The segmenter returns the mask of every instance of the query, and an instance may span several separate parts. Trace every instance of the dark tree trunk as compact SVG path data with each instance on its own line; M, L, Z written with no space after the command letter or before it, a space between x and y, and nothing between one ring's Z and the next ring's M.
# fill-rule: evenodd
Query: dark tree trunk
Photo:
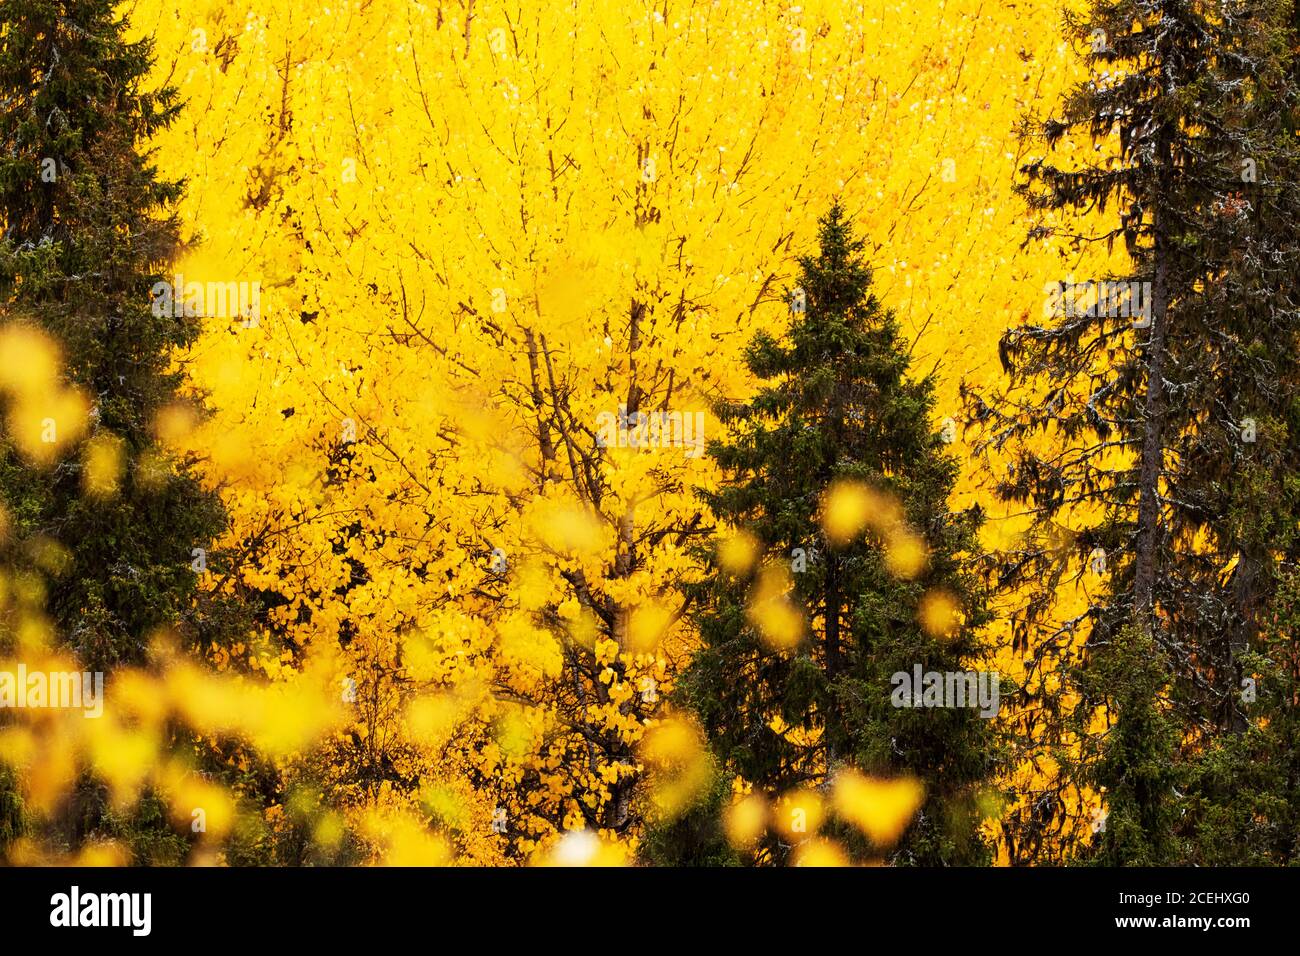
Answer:
M1139 626L1152 631L1155 606L1155 587L1158 570L1158 553L1161 525L1160 483L1163 470L1165 413L1167 400L1164 375L1168 326L1168 294L1169 243L1161 207L1161 193L1157 190L1153 217L1154 255L1151 324L1146 355L1147 389L1143 405L1143 432L1139 476L1139 497L1135 546L1134 591L1134 617ZM1168 134L1162 134L1160 146L1160 167L1170 171Z

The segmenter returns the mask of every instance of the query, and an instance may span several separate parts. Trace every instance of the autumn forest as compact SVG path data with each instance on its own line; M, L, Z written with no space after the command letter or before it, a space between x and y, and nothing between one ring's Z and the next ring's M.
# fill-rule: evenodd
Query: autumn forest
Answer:
M19 866L1286 866L1300 863L1300 430L1300 7L1289 0L305 0L0 0L0 863Z

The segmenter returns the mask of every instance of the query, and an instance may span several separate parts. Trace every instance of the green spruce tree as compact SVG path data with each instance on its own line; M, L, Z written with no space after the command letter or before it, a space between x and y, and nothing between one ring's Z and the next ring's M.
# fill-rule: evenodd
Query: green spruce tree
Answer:
M1228 543L1220 551L1237 557L1225 565L1230 603L1216 624L1233 635L1217 696L1216 725L1229 728L1201 746L1189 770L1178 831L1186 843L1186 860L1197 865L1293 865L1299 857L1296 834L1300 774L1295 753L1297 673L1293 636L1298 613L1296 568L1300 565L1300 306L1300 144L1300 58L1300 4L1288 3L1258 32L1283 52L1256 58L1263 79L1241 120L1273 135L1270 152L1251 163L1241 200L1214 225L1230 230L1232 260L1205 294L1212 308L1243 310L1254 319L1249 335L1234 335L1237 346L1210 389L1194 400L1231 410L1238 427L1219 439L1185 449L1194 500L1214 519L1214 541Z
M1186 861L1197 866L1292 866L1300 862L1300 756L1295 745L1300 736L1300 657L1293 637L1300 626L1300 575L1293 564L1285 570L1255 642L1243 661L1246 672L1240 698L1251 719L1243 730L1214 738L1195 762L1184 786L1188 797L1178 832L1186 842Z
M760 333L747 351L748 368L764 383L751 401L719 409L733 436L709 449L726 477L719 490L703 494L720 524L741 530L758 542L763 562L787 562L792 567L793 599L813 632L793 652L771 648L746 617L752 578L738 579L716 567L699 590L697 622L702 645L683 679L681 698L696 712L725 771L771 793L823 784L845 764L876 776L914 775L926 784L925 804L891 857L894 862L927 865L987 863L990 850L980 832L977 802L998 765L990 722L968 708L895 707L893 674L925 671L955 672L978 666L982 652L975 631L986 618L980 589L963 562L973 552L978 513L954 513L948 504L959 467L930 423L934 405L932 380L908 378L909 358L896 321L871 292L871 274L843 210L837 205L821 220L819 253L801 259L798 298L805 309L796 314L786 342ZM824 534L820 512L823 496L835 481L859 482L897 500L908 523L929 543L929 563L918 577L907 579L891 572L879 539L871 533L839 547ZM935 638L918 623L918 605L935 588L955 596L967 624L951 637ZM859 859L885 852L841 830L838 834ZM782 862L786 851L774 841L766 846L773 862ZM777 717L794 733L777 733L770 724Z
M1012 842L1027 847L1068 840L1079 830L1061 790L1085 787L1104 793L1110 816L1083 856L1105 863L1178 863L1186 857L1179 831L1189 800L1184 781L1196 756L1222 734L1241 732L1249 723L1239 695L1244 663L1276 583L1279 553L1294 548L1296 447L1291 383L1297 383L1295 285L1297 258L1292 190L1295 148L1283 128L1295 105L1284 5L1270 0L1229 4L1191 0L1100 0L1066 23L1093 74L1069 93L1056 117L1028 128L1048 154L1025 165L1024 193L1032 208L1049 214L1031 236L1061 235L1063 257L1095 243L1122 247L1131 265L1126 273L1088 278L1110 284L1049 289L1052 316L1007 332L1000 351L1012 384L994 399L969 391L971 411L987 430L980 447L991 456L997 497L1026 511L1032 522L1021 546L998 557L995 582L1020 602L1012 610L1016 648L1027 653L1032 674L1065 673L1081 694L1034 707L1017 720L1019 735L1047 742L1068 772L1009 826ZM1055 617L1055 596L1082 578L1091 601L1079 616ZM1101 213L1101 228L1081 227L1076 214ZM1080 140L1091 141L1094 150L1060 149ZM1108 729L1096 736L1096 715L1106 714Z
M11 523L5 556L8 565L45 578L47 611L58 638L89 670L108 671L120 664L142 664L150 636L160 627L172 628L193 642L215 640L242 630L244 613L238 603L204 596L199 590L194 548L209 551L206 568L222 573L224 557L209 550L227 521L219 498L201 487L186 461L170 460L152 434L156 412L179 400L182 377L173 360L200 333L200 319L154 308L155 294L181 244L174 209L183 185L159 177L148 144L173 121L180 107L173 88L150 90L151 43L131 40L112 0L0 0L0 311L5 322L28 322L56 338L62 350L67 378L87 392L92 404L89 437L120 441L126 463L117 495L106 503L84 493L80 449L73 447L56 468L36 468L6 441L0 441L0 492ZM97 787L81 785L62 823L69 846L113 824ZM56 541L68 554L60 566L39 559L38 541ZM143 461L166 461L147 478Z

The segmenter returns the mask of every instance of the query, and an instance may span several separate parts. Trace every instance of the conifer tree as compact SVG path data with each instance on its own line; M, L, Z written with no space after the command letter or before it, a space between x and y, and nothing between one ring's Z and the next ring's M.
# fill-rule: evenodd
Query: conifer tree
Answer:
M200 597L194 549L208 550L226 523L219 497L203 489L186 462L170 458L153 435L156 413L181 399L182 374L173 360L199 333L199 318L154 308L155 291L180 247L174 209L183 185L158 176L148 142L171 123L180 107L174 88L150 90L151 42L127 39L128 28L110 0L0 0L0 309L6 322L27 323L52 336L61 349L67 378L86 393L91 405L86 441L119 449L121 465L116 491L110 498L89 496L84 485L85 441L50 469L32 464L8 440L0 444L0 493L10 520L6 561L46 578L46 609L57 637L89 671L105 671L123 663L143 663L149 638L162 626L197 642L239 630L242 612L238 603ZM103 823L104 808L93 787L82 786L74 802L67 840L73 844ZM67 557L63 562L38 561L34 542L55 542ZM221 572L221 555L211 554L206 569Z
M177 400L182 377L172 361L199 333L199 319L153 308L155 284L172 279L165 271L180 248L173 208L183 186L160 179L148 153L148 140L171 123L179 107L173 88L147 91L152 45L146 40L128 42L111 0L3 0L0 4L0 143L0 217L0 289L6 318L34 323L53 335L62 347L68 377L90 393L92 437L111 437L123 443L124 465L119 494L108 506L87 499L75 453L65 466L48 471L32 468L7 446L0 464L0 481L18 542L43 534L71 550L72 562L50 585L48 606L60 634L92 670L140 660L150 630L160 625L194 624L195 577L193 548L208 548L226 520L218 498L202 489L183 461L164 468L141 466L161 452L152 430L156 413Z
M1185 842L1184 861L1199 866L1290 866L1300 860L1300 760L1295 741L1300 738L1300 658L1293 638L1300 624L1300 576L1292 564L1282 575L1255 642L1242 660L1247 673L1241 695L1250 719L1243 730L1214 738L1194 763L1183 786L1187 796L1177 833Z
M719 522L754 541L759 558L753 571L738 578L716 564L700 589L697 619L702 645L684 678L682 696L696 712L724 769L769 794L822 785L842 765L884 778L910 774L924 782L928 794L916 821L891 856L896 863L971 864L988 861L988 848L979 831L976 801L997 765L990 722L968 708L895 707L893 674L923 671L955 672L977 665L982 651L974 631L986 620L981 592L962 562L973 550L979 514L952 512L948 502L959 467L929 423L934 405L931 379L909 379L909 358L896 321L871 292L871 274L843 209L836 205L821 221L818 254L801 258L796 313L786 342L760 333L747 351L747 365L762 384L752 400L719 409L734 436L709 448L726 477L718 490L703 494ZM828 490L840 482L857 482L899 505L904 519L929 544L929 561L919 574L900 573L875 533L842 544L827 538L821 508ZM765 565L792 569L792 600L808 625L804 640L792 649L772 647L747 615L754 579ZM934 592L948 593L965 614L965 625L948 636L935 637L918 622L919 605ZM846 837L845 845L862 858L882 851ZM783 862L784 850L774 841L766 846L773 862Z
M1249 335L1238 335L1235 351L1201 401L1236 410L1248 429L1236 435L1236 454L1214 457L1212 441L1186 450L1194 497L1214 517L1214 540L1229 542L1235 555L1228 578L1231 613L1220 616L1232 632L1230 664L1219 698L1229 732L1215 737L1199 750L1181 789L1187 794L1177 830L1186 843L1185 860L1198 865L1292 865L1300 848L1295 840L1299 771L1295 759L1297 668L1293 637L1297 613L1297 569L1300 565L1300 310L1300 150L1296 137L1300 126L1300 4L1282 4L1277 19L1261 26L1261 35L1273 35L1282 52L1257 61L1265 78L1242 118L1273 133L1273 148L1243 191L1243 200L1225 219L1232 230L1234 258L1205 296L1223 311L1244 309L1253 320Z
M1274 478L1295 469L1288 382L1296 382L1294 284L1298 246L1286 228L1294 147L1281 133L1295 102L1286 77L1288 58L1282 5L1266 0L1236 4L1173 0L1101 0L1066 23L1094 73L1069 94L1057 117L1029 128L1050 153L1025 165L1024 196L1046 219L1030 236L1071 235L1074 251L1092 242L1123 246L1132 267L1083 291L1062 287L1049 295L1050 320L1013 329L1002 340L1002 360L1013 384L994 400L969 392L970 408L987 429L982 447L997 463L996 495L1025 509L1032 522L1021 547L999 556L995 581L1022 601L1014 610L1015 644L1041 678L1061 663L1082 694L1079 709L1035 708L1033 719L1050 723L1020 730L1049 740L1082 739L1082 758L1061 780L1104 793L1109 815L1091 849L1097 862L1173 863L1184 854L1173 830L1185 807L1179 781L1204 741L1246 726L1240 695L1243 661L1275 583L1278 549L1294 548L1295 486ZM1036 844L1047 829L1072 830L1055 793L1011 825L1021 843ZM1053 619L1054 593L1089 574L1089 606L1077 618ZM1074 214L1100 213L1101 229L1080 228ZM1108 731L1096 736L1092 719L1101 710L1111 717ZM1093 150L1059 149L1089 141Z

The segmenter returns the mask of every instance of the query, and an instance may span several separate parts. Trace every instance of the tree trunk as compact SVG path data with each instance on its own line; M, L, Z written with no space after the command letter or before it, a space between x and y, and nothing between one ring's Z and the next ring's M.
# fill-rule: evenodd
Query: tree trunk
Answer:
M1157 190L1153 217L1154 259L1151 323L1145 359L1147 370L1147 390L1143 407L1143 440L1141 448L1133 603L1135 621L1149 632L1153 629L1155 604L1155 585L1158 568L1158 549L1161 526L1160 483L1163 470L1164 438L1164 421L1167 399L1164 376L1168 322L1168 271L1169 243L1163 220L1161 191ZM1159 168L1170 171L1168 135L1162 133Z
M828 555L824 611L824 644L827 685L833 685L839 673L841 664L840 641L840 617L841 603L839 579L839 559L833 553ZM825 728L828 771L838 756L838 749L831 725L828 719Z

